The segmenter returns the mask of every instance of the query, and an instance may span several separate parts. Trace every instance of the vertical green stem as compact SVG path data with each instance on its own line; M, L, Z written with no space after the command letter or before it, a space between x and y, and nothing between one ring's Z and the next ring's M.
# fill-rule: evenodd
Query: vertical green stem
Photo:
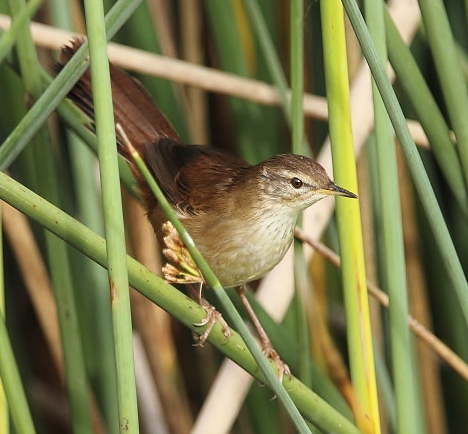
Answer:
M303 37L304 15L304 5L302 0L292 0L290 6L290 40L291 96L291 109L286 112L291 112L292 142L291 147L293 153L303 154L304 150L304 122L303 103L304 81L303 71L304 59ZM299 361L299 377L306 385L311 386L310 345L306 314L306 295L308 279L306 273L307 268L303 258L302 242L294 241L295 258L294 262L295 288L295 298L297 322L297 334L299 341L300 354ZM300 225L302 219L299 215L297 224Z
M337 217L342 263L342 276L347 322L347 333L352 381L359 399L359 412L355 407L355 413L360 429L367 433L380 433L380 423L370 322L370 318L366 286L366 277L362 239L362 231L359 202L336 198ZM327 96L329 111L329 126L334 172L334 176L339 185L343 185L353 191L357 191L357 180L351 124L350 101L343 10L339 0L328 0L321 4L322 26Z
M77 302L80 315L80 324L83 331L83 345L88 372L90 380L109 432L116 432L118 425L118 416L115 357L111 313L109 296L105 289L107 285L107 272L87 258L76 258L72 264L75 276L81 276L73 282L76 288ZM96 188L96 181L89 170L95 163L95 155L72 131L67 131L67 141L69 145L71 173L74 182L78 213L82 218L82 222L97 233L103 234L102 210L100 206L100 193ZM73 31L73 17L70 3L59 0L50 0L50 6L52 23L58 27Z
M291 103L292 123L292 153L302 153L303 149L304 127L303 98L304 87L303 68L303 57L304 53L303 44L303 34L302 30L304 25L303 12L303 0L291 0L290 23L290 29L291 51L290 57L291 67L291 81L292 99Z
M126 263L126 251L121 197L112 100L103 7L101 1L85 0L85 7L90 53L96 123L104 215L110 290L117 369L117 379L119 414L119 427L121 433L139 433L139 428L132 342L132 329L128 277Z
M385 105L396 134L406 158L410 172L433 233L442 258L442 263L455 290L463 313L465 322L468 323L468 283L439 206L429 179L419 154L409 132L405 118L391 85L387 77L385 68L381 61L374 47L360 11L354 0L341 0L353 27Z
M90 409L88 398L87 380L75 301L68 252L66 244L56 236L46 230L45 235L46 249L57 306L64 357L66 382L72 423L76 433L88 433L92 428ZM35 179L36 187L40 194L54 203L59 203L59 189L51 151L50 140L47 128L43 127L38 132L33 139L33 152ZM25 26L17 44L20 69L26 92L37 100L42 92L42 84L39 72L40 68L34 46L29 31L29 26ZM10 0L11 13L17 13L26 6L24 0Z
M390 335L392 354L393 381L396 393L398 433L424 433L424 421L419 393L419 387L414 348L414 344L407 320L409 314L402 226L395 146L392 127L376 85L373 81L373 99L375 118L377 173L379 180L376 184L378 188L375 197L379 199L376 205L380 210L377 214L382 220L376 224L382 228L381 248L383 264L383 286L388 292L391 302L389 307ZM384 15L384 3L366 0L365 9L369 31L383 62L387 62Z

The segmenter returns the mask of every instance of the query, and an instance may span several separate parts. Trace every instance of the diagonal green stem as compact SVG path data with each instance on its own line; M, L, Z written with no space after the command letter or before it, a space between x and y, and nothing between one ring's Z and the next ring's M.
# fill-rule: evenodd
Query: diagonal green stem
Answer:
M107 260L105 240L94 233L88 228L5 174L0 171L0 198L4 200L39 223L103 267L107 267ZM129 283L142 294L177 318L190 329L199 334L204 330L194 325L201 322L206 315L205 310L196 303L152 273L146 268L132 258L127 256L127 266L129 273ZM283 380L285 388L299 409L305 417L326 433L349 434L358 434L359 432L353 424L292 376L286 376ZM230 339L227 343L220 324L216 324L208 337L208 341L224 354L235 362L261 382L265 382L265 378L254 359L237 333L232 330Z
M28 23L37 10L41 5L44 0L31 0L15 15L13 19L9 30L1 34L0 41L0 64L11 50L13 46L19 37L21 30L26 23Z
M304 420L288 394L279 380L276 373L264 355L236 309L227 295L224 289L195 245L192 239L178 219L174 211L167 201L159 187L143 161L127 139L127 144L138 168L147 182L162 209L177 231L182 241L189 251L192 257L210 286L233 322L262 371L270 386L284 405L295 425L301 433L306 433L310 432ZM124 131L119 127L123 135Z
M418 0L427 37L434 61L451 124L456 136L458 145L458 152L466 183L468 183L468 92L456 48L445 6L443 0Z
M467 190L459 158L455 146L451 139L449 128L411 52L402 39L386 8L385 10L385 26L387 41L388 54L401 86L404 90L418 119L427 135L435 157L465 217L468 218L468 207Z

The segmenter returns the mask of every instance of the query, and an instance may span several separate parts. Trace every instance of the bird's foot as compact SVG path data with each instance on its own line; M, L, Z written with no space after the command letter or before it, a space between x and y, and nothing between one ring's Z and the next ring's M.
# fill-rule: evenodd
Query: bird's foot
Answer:
M198 283L205 283L202 274L190 254L190 253L183 243L174 227L169 220L162 225L162 230L164 235L163 240L164 246L163 253L167 260L167 262L162 269L164 279L169 283L189 284Z
M210 334L213 328L218 320L221 325L223 334L226 338L225 343L229 340L231 333L230 329L227 323L220 312L204 298L200 298L199 303L205 310L207 314L205 318L201 322L193 324L198 327L202 327L207 326L204 332L198 337L198 341L195 345L199 346L203 346Z
M284 362L282 360L277 352L274 348L269 340L266 342L262 342L262 351L265 356L266 357L274 362L277 368L278 372L278 378L280 382L282 382L284 375L291 376L291 372L289 366Z

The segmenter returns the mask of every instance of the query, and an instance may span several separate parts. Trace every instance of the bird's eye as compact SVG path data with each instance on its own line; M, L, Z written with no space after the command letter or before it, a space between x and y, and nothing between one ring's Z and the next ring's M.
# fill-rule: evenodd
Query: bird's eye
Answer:
M290 182L292 186L296 189L302 188L303 184L302 180L296 177L293 177Z

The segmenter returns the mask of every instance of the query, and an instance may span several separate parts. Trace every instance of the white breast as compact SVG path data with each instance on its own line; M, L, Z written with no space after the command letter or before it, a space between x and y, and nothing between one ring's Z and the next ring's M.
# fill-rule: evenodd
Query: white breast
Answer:
M246 223L242 232L231 233L225 240L229 239L228 243L220 244L216 250L207 260L222 284L226 287L237 286L260 278L274 267L284 256L292 242L295 219L291 214L283 211L282 215L271 213L271 216L264 216L254 219L249 218L245 219ZM230 267L226 268L225 257L231 257ZM224 235L230 231L225 227ZM247 221L253 224L247 226ZM231 252L228 256L227 249Z

